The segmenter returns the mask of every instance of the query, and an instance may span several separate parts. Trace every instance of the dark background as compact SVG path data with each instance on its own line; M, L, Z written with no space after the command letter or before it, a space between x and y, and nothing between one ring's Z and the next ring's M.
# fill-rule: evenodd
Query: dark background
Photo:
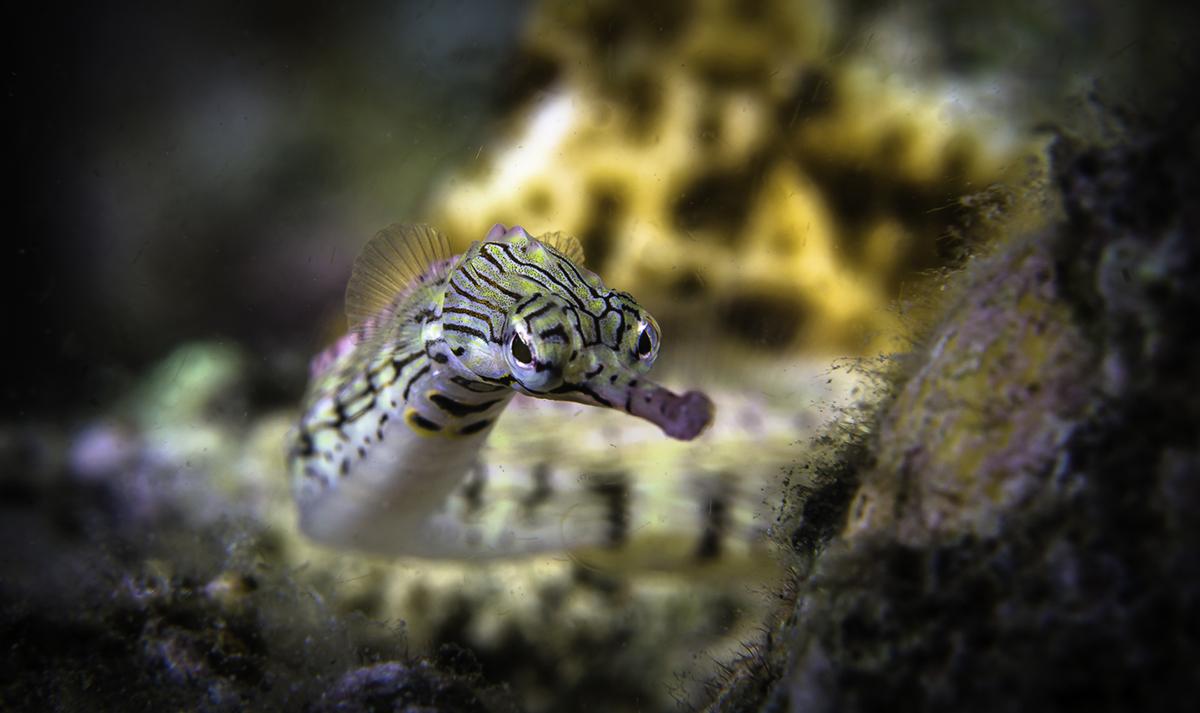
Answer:
M335 318L351 255L370 228L413 212L433 179L474 150L498 100L499 80L523 18L523 3L357 3L351 8L329 3L112 3L10 7L4 27L8 226L4 243L10 338L3 400L10 420L99 409L146 364L180 341L199 338L234 339L264 360L283 358L285 374L328 332L320 321Z

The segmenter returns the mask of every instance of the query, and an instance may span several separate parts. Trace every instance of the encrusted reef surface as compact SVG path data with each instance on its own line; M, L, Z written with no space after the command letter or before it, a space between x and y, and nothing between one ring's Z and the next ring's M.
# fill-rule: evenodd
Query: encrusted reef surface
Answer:
M894 395L882 410L874 432L823 464L825 481L798 514L792 541L803 557L788 609L763 645L737 670L711 710L975 710L1191 710L1200 677L1200 526L1194 515L1200 502L1200 341L1192 320L1200 303L1195 277L1199 267L1195 115L1139 130L1118 144L1084 146L1061 137L1055 145L1054 176L1065 216L1040 232L1009 238L949 281L946 312L897 375ZM819 533L833 521L838 534L824 541Z

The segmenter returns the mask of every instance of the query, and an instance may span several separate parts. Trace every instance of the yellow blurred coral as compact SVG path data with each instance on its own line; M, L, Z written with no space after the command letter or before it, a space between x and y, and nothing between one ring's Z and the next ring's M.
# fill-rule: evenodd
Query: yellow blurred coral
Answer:
M739 3L710 0L687 7L669 3L644 10L619 2L576 4L543 3L533 15L526 35L526 59L542 68L530 98L514 112L507 135L481 150L475 164L447 179L435 193L429 216L464 246L497 222L521 224L536 233L561 229L581 237L592 265L615 287L636 291L668 329L717 318L708 338L729 338L753 350L850 354L893 349L903 329L888 307L902 281L939 264L938 242L964 209L960 197L1020 177L1032 146L1005 132L1001 119L983 110L974 87L903 77L835 47L830 9L823 3Z

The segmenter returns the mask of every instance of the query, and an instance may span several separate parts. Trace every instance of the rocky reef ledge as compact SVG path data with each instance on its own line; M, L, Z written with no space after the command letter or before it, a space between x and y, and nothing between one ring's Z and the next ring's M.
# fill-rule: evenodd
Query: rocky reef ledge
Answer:
M1154 128L1121 124L1121 139L1100 146L1058 137L1053 146L1050 194L1060 199L1052 223L1035 234L1011 237L949 279L942 314L901 372L871 431L818 464L825 485L808 494L790 531L797 572L785 610L764 643L732 673L711 711L817 711L1190 710L1200 679L1200 482L1200 332L1191 321L1200 311L1200 210L1197 206L1197 123L1192 119Z

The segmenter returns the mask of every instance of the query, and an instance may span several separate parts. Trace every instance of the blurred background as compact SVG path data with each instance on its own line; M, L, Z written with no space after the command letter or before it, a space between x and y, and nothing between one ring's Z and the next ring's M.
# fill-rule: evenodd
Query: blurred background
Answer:
M602 274L628 290L656 280L663 293L647 297L656 309L717 291L708 303L753 340L783 324L768 340L852 348L849 326L822 322L838 301L867 334L888 328L862 316L895 298L906 275L939 265L955 251L947 237L964 218L959 199L1022 173L1018 162L1032 129L1063 116L1096 81L1153 94L1154 77L1138 73L1146 54L1184 51L1174 14L1116 3L995 3L963 9L952 3L753 2L586 3L370 2L347 7L318 3L105 3L40 9L10 27L6 84L12 215L8 261L21 346L10 356L20 377L4 386L9 412L59 417L110 400L143 367L186 339L226 339L252 350L268 373L262 397L284 401L301 389L299 364L332 333L349 264L368 235L388 222L433 219L465 245L494 219L580 233ZM808 286L789 290L793 269L749 268L769 283L754 291L733 287L747 275L715 274L724 258L771 259L770 231L790 209L762 206L772 187L806 194L793 201L819 245L790 249ZM823 301L803 265L835 277L847 297ZM681 238L698 242L691 260L680 266ZM533 157L503 153L522 142Z
M49 415L87 402L97 407L120 390L137 370L183 340L227 338L271 360L324 339L321 321L340 302L349 266L364 238L389 221L412 220L437 179L472 156L504 100L504 79L527 8L520 3L366 3L351 10L320 3L187 3L164 7L118 2L35 11L9 48L16 56L6 79L12 131L14 201L19 228L11 232L11 268L18 281L24 332L32 341L18 358L27 377L6 390L11 406ZM303 384L287 383L290 398Z
M342 296L353 259L370 234L392 222L431 222L463 249L497 222L578 235L592 270L648 307L665 330L660 373L669 384L705 388L725 414L702 449L670 449L620 418L530 410L518 414L543 440L523 442L498 429L494 455L579 467L552 444L590 437L604 458L615 443L641 455L629 472L736 474L747 493L799 483L809 437L848 407L876 398L870 374L835 359L885 359L918 339L945 278L1007 230L1035 228L1058 208L1047 194L1047 144L1058 131L1099 138L1118 130L1099 110L1109 96L1150 115L1168 105L1174 78L1147 67L1195 68L1190 10L1116 2L911 2L795 0L257 3L217 1L153 4L122 2L29 8L6 23L5 82L11 226L4 244L11 324L0 434L0 540L5 542L0 610L16 623L0 631L41 656L9 649L25 702L56 686L115 710L127 688L149 709L187 706L202 689L212 710L288 704L357 691L356 667L459 647L525 711L569 710L582 699L598 710L665 710L702 703L745 642L758 633L779 581L601 573L566 559L484 566L368 560L312 547L296 535L283 465L283 444L307 380L308 360L343 331ZM91 651L108 652L100 674Z

